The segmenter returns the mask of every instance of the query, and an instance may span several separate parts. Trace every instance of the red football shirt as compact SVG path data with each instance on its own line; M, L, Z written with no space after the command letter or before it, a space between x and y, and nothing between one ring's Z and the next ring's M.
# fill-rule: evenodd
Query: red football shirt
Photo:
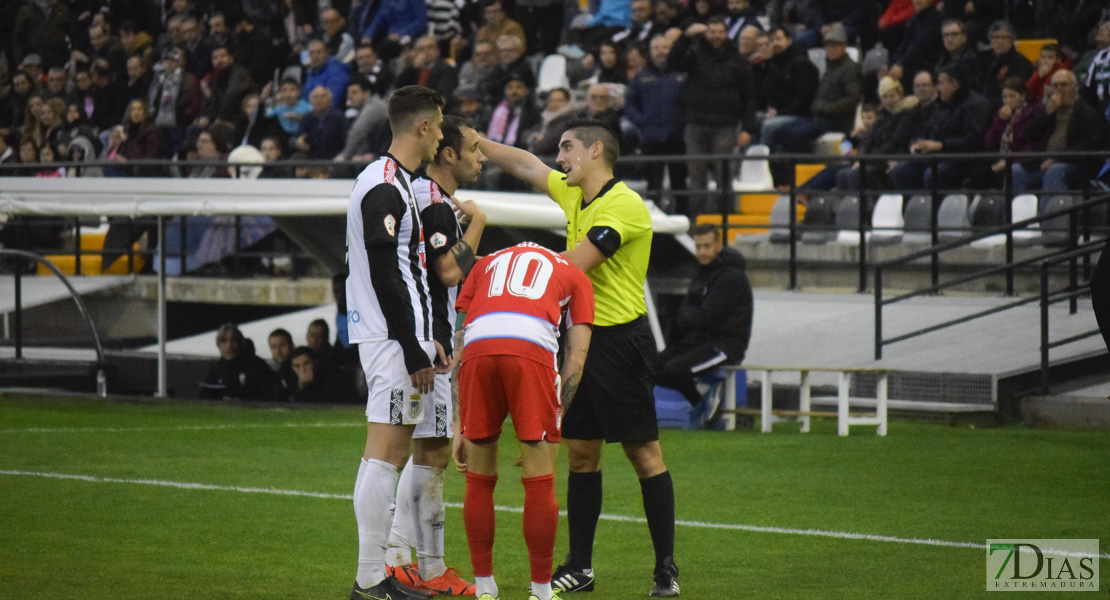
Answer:
M559 327L566 310L567 327L583 323L592 324L594 319L594 301L592 285L584 273L557 253L534 243L526 242L486 256L474 266L466 280L456 302L457 311L466 313L464 324L464 358L487 355L510 355L530 358L549 365L554 365Z

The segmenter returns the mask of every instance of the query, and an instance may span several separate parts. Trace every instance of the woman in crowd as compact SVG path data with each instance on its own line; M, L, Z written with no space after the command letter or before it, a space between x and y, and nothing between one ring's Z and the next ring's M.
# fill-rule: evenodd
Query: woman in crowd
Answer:
M221 129L217 127L210 127L199 134L196 141L196 150L195 161L226 161L229 148ZM225 178L230 177L227 167L223 165L203 165L190 168L188 174L188 178Z
M1019 152L1027 152L1033 150L1033 145L1026 135L1026 129L1038 103L1031 101L1026 91L1026 83L1017 77L1010 77L1004 82L1002 92L1002 105L995 114L991 128L987 131L985 142L987 150L1004 154ZM1006 160L1000 159L990 166L996 184L1003 183L1004 174L1008 169Z
M116 160L129 160L158 159L162 157L162 137L161 133L151 120L145 103L140 100L132 100L129 104L122 123L126 133L126 139L121 145ZM129 172L134 176L156 176L158 169L154 167L137 167Z
M575 108L572 102L569 90L562 88L555 88L548 93L546 108L541 115L541 124L530 133L529 151L539 156L553 156L558 154L558 144L567 123L575 118Z

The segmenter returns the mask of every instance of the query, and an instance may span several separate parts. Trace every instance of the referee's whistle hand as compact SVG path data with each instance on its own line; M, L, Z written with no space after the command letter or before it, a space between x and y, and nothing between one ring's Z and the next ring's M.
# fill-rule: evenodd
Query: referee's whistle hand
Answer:
M415 372L410 375L412 385L419 393L424 394L431 393L434 389L434 383L435 371L433 367L429 367Z

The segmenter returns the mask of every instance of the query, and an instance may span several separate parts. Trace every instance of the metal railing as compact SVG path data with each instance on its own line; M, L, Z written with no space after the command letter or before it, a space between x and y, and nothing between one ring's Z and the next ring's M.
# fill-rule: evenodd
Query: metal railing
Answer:
M39 255L22 250L0 249L0 256L7 256L14 257L17 263L14 272L14 298L15 302L14 315L14 347L16 359L23 359L23 331L22 270L18 264L22 260L30 260L46 266L50 270L60 279L75 302L81 316L87 325L91 334L96 355L96 378L97 394L102 397L107 396L107 383L105 371L106 364L103 348L99 334L88 310L81 296L71 284L63 273L50 261Z
M1069 301L1069 315L1077 314L1079 297L1089 294L1090 276L1089 271L1083 281L1076 283L1076 261L1082 257L1088 264L1094 253L1102 250L1107 246L1103 240L1097 242L1084 244L1072 250L1043 261L1040 266L1040 295L1038 299L1040 303L1040 375L1041 393L1047 394L1050 390L1050 350L1101 334L1099 330L1095 329L1053 341L1050 340L1049 325L1049 305L1065 301ZM1069 285L1061 289L1050 289L1049 268L1065 262L1069 264L1072 274L1072 280Z
M1110 205L1110 193L1091 200L1060 209L1049 211L1034 217L985 230L894 259L874 265L875 324L874 349L875 360L881 360L885 346L1038 301L1038 297L1021 298L999 306L888 338L883 336L883 307L915 297L937 294L945 290L982 278L1005 274L1008 282L1008 290L1012 296L1014 270L1040 265L1042 277L1047 277L1049 265L1067 261L1069 266L1068 292L1079 292L1079 261L1083 259L1086 277L1089 278L1091 253L1075 252L1079 247L1080 231L1079 226L1080 214L1089 214L1090 208ZM1004 264L988 267L963 276L914 290L889 298L883 298L883 271L928 257L935 263L941 253L968 246L974 241L999 234L1006 235L1008 245L1012 245L1014 231L1028 228L1035 224L1039 225L1060 217L1068 217L1068 229L1065 248L1046 252L1037 256L1015 261L1010 254ZM1090 227L1086 225L1084 235L1084 248L1090 247Z

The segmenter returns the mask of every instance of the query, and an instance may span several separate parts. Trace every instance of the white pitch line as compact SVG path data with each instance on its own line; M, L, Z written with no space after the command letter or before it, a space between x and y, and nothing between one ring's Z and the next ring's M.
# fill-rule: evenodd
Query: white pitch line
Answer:
M39 427L0 429L0 434L33 433L116 433L166 431L192 431L238 429L285 428L318 428L363 427L362 423L328 423L324 422L310 423L303 423L287 422L285 423L272 423L208 425L161 427L115 427L53 428L45 428Z
M102 483L117 483L160 486L173 488L251 493L347 500L353 500L353 495L270 488L244 487L148 479L125 479L73 474L13 470L0 470L0 475L36 477ZM804 529L680 520L676 520L676 525L694 528L743 531L797 535L933 546L985 550L987 545L983 543L938 540L923 538L903 538L892 536L810 529ZM647 523L644 517L602 514L599 519L618 522ZM523 513L523 507L495 506L495 510L502 512ZM1110 553L1099 553L1096 558L1110 561ZM1081 553L1067 553L1071 556L1082 557L1094 557L1094 555ZM444 503L447 507L462 508L461 503ZM564 516L566 511L559 511Z

